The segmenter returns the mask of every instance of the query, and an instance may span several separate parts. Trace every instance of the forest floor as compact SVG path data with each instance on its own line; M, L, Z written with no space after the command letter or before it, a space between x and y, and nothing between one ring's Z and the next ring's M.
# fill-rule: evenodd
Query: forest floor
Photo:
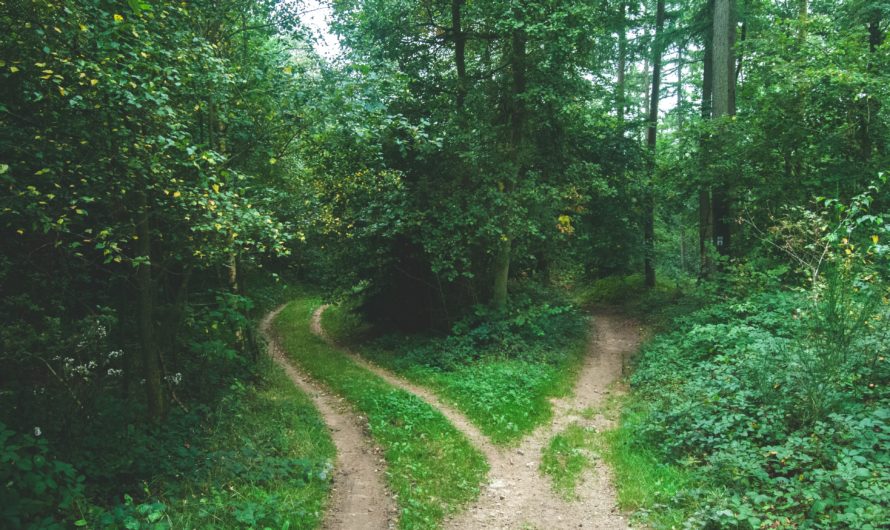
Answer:
M628 527L625 517L619 511L609 468L599 460L585 472L571 496L561 495L554 491L547 477L541 473L543 457L552 438L571 428L581 428L591 432L609 429L612 423L601 413L605 399L615 391L628 356L635 352L640 342L640 327L635 321L610 313L595 314L595 329L572 396L552 400L553 418L520 441L518 445L504 448L494 445L468 418L429 390L414 384L350 352L345 352L356 362L393 385L417 396L436 408L484 454L490 466L488 480L477 500L460 513L445 521L444 527L458 529L581 528L620 529ZM322 328L321 318L327 306L322 306L314 312L311 325L313 332L333 346L332 341ZM366 520L365 528L375 528ZM330 509L337 510L336 502Z

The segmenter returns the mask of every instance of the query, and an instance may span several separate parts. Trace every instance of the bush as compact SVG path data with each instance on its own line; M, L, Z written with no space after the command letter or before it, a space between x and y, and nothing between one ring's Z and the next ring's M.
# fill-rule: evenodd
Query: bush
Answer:
M638 430L638 442L657 449L665 461L695 470L706 484L727 492L722 501L701 509L686 522L689 527L736 528L784 527L831 528L877 528L886 523L886 506L890 500L890 457L886 451L890 437L890 393L886 391L890 373L884 356L890 342L880 323L890 317L887 303L875 305L874 289L866 289L840 270L827 274L825 283L814 296L787 292L768 292L712 306L675 321L674 331L658 337L643 350L632 384L650 405Z
M26 434L15 433L0 421L0 482L3 486L0 490L0 526L7 528L48 528L66 528L74 521L77 505L84 495L84 478L69 464L50 457L46 440ZM34 433L39 436L39 430Z

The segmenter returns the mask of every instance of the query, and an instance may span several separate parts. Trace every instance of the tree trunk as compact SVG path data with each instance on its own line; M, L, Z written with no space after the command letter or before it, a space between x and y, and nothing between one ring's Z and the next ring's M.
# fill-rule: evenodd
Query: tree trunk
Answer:
M709 257L709 242L713 240L713 217L710 186L702 182L699 192L699 243L700 259L699 278L707 278L712 271L713 266ZM712 114L713 82L713 44L712 40L713 30L713 14L714 0L710 0L707 7L706 17L709 22L709 26L703 34L703 65L701 115L704 120L710 119ZM700 170L703 175L707 172L709 156L708 138L704 134L700 139Z
M462 31L461 10L465 0L452 0L451 8L452 22L452 29L455 51L455 63L457 75L456 100L456 105L459 113L462 113L467 92L465 51L466 45L466 34Z
M677 112L677 127L679 131L683 126L683 96L684 92L683 85L683 69L684 63L683 50L683 46L678 45L677 58L677 81L676 90Z
M715 0L714 5L713 60L712 70L713 76L713 89L712 116L717 119L735 114L735 68L734 45L736 29L734 6L734 0ZM730 248L730 226L728 222L730 207L727 190L729 185L730 175L723 174L712 188L714 246L721 255L728 255Z
M142 368L146 392L148 419L154 423L159 423L165 413L165 401L163 391L161 370L155 337L154 308L154 288L150 263L151 246L150 214L145 193L140 191L137 196L136 232L138 237L135 243L136 257L140 260L136 268L136 280L138 292L137 317L141 343Z
M618 39L618 63L617 82L616 109L619 120L622 125L624 124L626 109L626 76L627 48L626 25L626 3L622 0L620 7L620 23Z
M644 214L644 255L645 285L650 288L655 286L656 281L654 261L655 257L654 224L655 220L654 187L656 164L657 125L660 97L661 71L663 48L663 30L665 15L664 0L658 0L656 11L656 25L652 48L652 78L647 127L648 171L648 181L643 202Z
M511 66L513 79L510 103L511 107L510 126L510 147L515 165L514 181L518 181L523 176L524 170L523 134L524 130L525 108L523 99L526 86L526 36L524 30L520 28L515 28L512 33L511 46ZM493 307L499 311L505 309L507 300L507 281L509 277L509 273L512 245L509 226L503 226L501 239L497 245L494 263L494 282L492 300ZM513 184L509 182L504 184L503 193L509 194ZM515 11L518 20L522 19L522 14Z
M495 272L494 279L494 289L492 299L492 305L496 310L501 311L506 307L508 290L507 285L509 273L511 246L511 240L506 236L497 244L494 267Z
M872 134L872 123L877 117L881 109L880 100L873 95L869 95L865 101L858 133L861 153L860 158L866 163L870 163L876 146L879 153L885 151L882 144L874 145L879 136ZM876 69L876 50L884 43L885 35L881 28L882 14L880 10L874 9L868 15L867 25L870 56L867 70L873 73Z
M808 20L808 0L798 0L798 16L799 20L798 35L798 40L801 45L806 40Z

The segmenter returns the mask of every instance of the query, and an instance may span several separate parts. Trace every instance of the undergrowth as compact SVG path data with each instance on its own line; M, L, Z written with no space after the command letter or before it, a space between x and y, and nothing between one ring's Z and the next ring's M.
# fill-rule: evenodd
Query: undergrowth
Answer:
M376 442L384 449L389 483L398 500L400 511L400 527L405 528L428 528L438 526L445 516L476 497L487 472L487 464L482 454L436 410L412 394L393 387L372 373L361 367L311 333L309 325L312 313L319 301L304 297L289 304L282 312L276 322L276 328L289 355L313 377L324 383L347 399L354 407L368 418L370 431Z
M47 335L48 364L58 364L56 384L3 388L0 401L0 528L172 528L315 527L319 522L330 485L330 466L334 451L329 434L310 401L264 358L254 358L251 351L239 348L235 329L250 337L257 317L280 300L291 295L287 287L263 277L253 284L249 298L208 291L205 304L182 315L187 344L175 366L182 370L166 377L167 388L179 398L164 421L155 427L142 421L145 411L137 395L142 391L126 352L112 343L113 314L87 320L69 337L61 333ZM35 339L11 325L12 331L0 337L2 344L19 346ZM30 396L28 401L12 399L25 391Z
M655 528L685 527L690 528L884 528L887 523L886 507L890 501L890 459L886 450L890 441L890 399L886 356L890 343L885 322L890 316L886 301L869 294L869 287L833 272L816 294L772 290L727 300L673 320L672 329L655 337L641 352L632 382L633 397L625 404L620 428L606 435L604 452L615 469L622 505L645 513Z

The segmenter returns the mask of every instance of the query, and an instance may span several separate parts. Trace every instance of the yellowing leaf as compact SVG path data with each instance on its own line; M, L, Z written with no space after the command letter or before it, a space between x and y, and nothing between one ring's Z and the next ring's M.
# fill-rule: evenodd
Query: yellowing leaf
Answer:
M292 67L288 66L287 66L283 68L284 73L289 74L293 73L292 72Z
M871 238L874 244L878 244L879 240L879 236L877 235L872 235Z
M58 90L61 96L65 96L66 94L66 92L64 88L60 86L59 88L58 86Z
M87 32L88 28L87 26L83 24L79 24L79 26L80 30L85 32L86 30Z
M96 86L94 85L98 84L98 80L96 79L91 79L90 81L90 85L92 86Z
M114 14L113 17L113 18L116 23L120 23L121 22L125 19L124 18L122 15L118 14Z
M270 164L273 165L277 163L277 159L273 157L274 158L270 158L269 161Z
M219 185L220 184L213 184L212 187L214 191L214 192L219 193L220 188Z
M15 66L10 66L9 69L10 72L13 73L17 73L19 70L20 69Z
M173 197L176 198L177 198L181 196L181 192L177 191L176 191L173 193Z
M22 229L18 229L17 232L19 235L23 235L24 234L24 230Z

